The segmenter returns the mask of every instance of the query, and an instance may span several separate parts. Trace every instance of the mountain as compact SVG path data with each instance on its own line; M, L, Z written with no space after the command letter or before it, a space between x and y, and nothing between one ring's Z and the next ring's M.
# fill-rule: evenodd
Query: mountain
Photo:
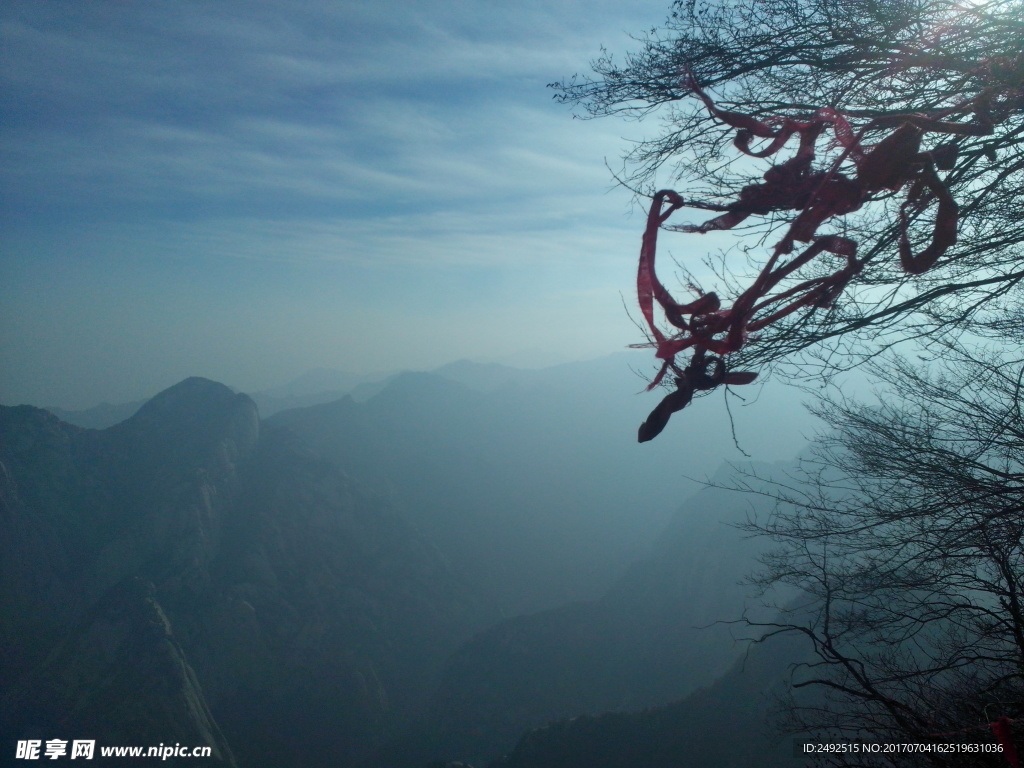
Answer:
M265 390L260 393L266 396L285 399L317 395L327 392L348 393L361 384L375 382L387 378L388 374L355 374L341 370L329 368L317 368L309 371L283 385Z
M74 427L33 406L0 409L0 638L0 741L89 737L103 745L175 743L212 746L210 761L180 760L181 764L231 766L348 765L370 750L422 703L444 658L484 621L476 592L385 500L363 489L286 432L261 424L253 400L214 382L193 377L159 394L126 421L102 431Z
M485 592L500 615L513 615L600 593L647 545L665 521L666 497L654 499L642 489L643 478L629 475L630 462L617 462L630 448L608 438L609 423L595 420L585 406L573 405L575 394L517 388L485 393L433 374L409 373L393 378L379 394L360 404L350 398L317 407L275 414L268 422L290 429L321 455L375 487L388 487L396 505L450 561L458 563Z
M495 619L554 607L565 602L596 599L647 549L681 501L700 486L693 480L713 472L723 456L743 457L737 446L773 458L795 454L800 446L798 410L789 393L749 387L755 407L726 409L724 400L709 396L680 415L654 445L637 445L635 430L659 395L639 392L645 382L634 370L647 355L625 354L531 371L461 360L428 373L405 372L377 382L358 384L350 396L336 397L337 392L312 392L322 386L349 386L359 378L330 370L315 371L284 387L251 396L268 422L288 428L313 450L365 485L382 491L428 541L479 585Z
M733 622L743 616L757 621L774 615L740 583L752 569L764 543L746 537L732 525L771 505L766 499L709 487L687 501L648 555L637 562L598 600L577 602L498 623L462 646L449 662L424 717L405 737L386 748L370 766L418 766L430 759L461 759L479 766L511 750L523 732L568 717L645 709L675 702L722 677L748 644L740 640L752 632Z
M508 755L489 764L489 768L712 768L787 768L800 764L793 751L793 738L775 733L774 723L780 702L793 693L787 683L793 663L810 660L806 641L792 635L778 635L754 646L715 683L673 703L632 712L610 712L594 715L582 715L557 721L526 733Z
M12 740L90 732L100 744L179 743L214 746L211 766L353 765L392 754L389 768L442 756L487 761L512 750L521 734L558 718L667 705L724 673L740 649L721 626L698 632L693 627L736 617L744 605L735 583L753 552L720 523L736 510L707 496L683 503L697 485L682 476L709 473L734 440L726 413L712 397L682 415L656 444L636 445L636 427L657 396L633 397L641 383L625 355L529 372L461 361L432 373L402 373L349 396L260 419L254 399L205 379L188 379L149 400L129 418L102 430L75 427L33 407L0 408L0 524L7 535L0 542L0 739ZM736 420L741 445L787 454L779 421L792 421L791 411L762 402Z
M330 402L351 394L358 400L363 393L378 391L381 385L390 375L380 374L359 375L335 369L318 368L309 371L284 385L261 391L249 393L265 418L284 410L308 407Z
M636 430L649 403L634 396L642 381L630 368L632 357L623 355L532 372L460 362L431 373L403 373L392 378L365 403L346 398L318 406L275 413L267 422L288 428L322 456L373 487L388 488L395 505L450 561L458 563L485 592L502 617L551 608L570 601L597 599L638 558L643 556L683 499L700 486L683 476L700 477L715 470L723 455L743 456L734 447L727 413L710 398L679 418L678 429L668 431L656 446L636 444ZM766 402L749 411L736 428L769 445L773 456L786 455L787 445L773 419L793 418L793 414Z

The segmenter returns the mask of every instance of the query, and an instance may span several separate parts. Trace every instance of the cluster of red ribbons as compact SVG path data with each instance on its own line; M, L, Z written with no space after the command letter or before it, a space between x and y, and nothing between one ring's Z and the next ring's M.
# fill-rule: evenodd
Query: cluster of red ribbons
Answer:
M661 366L648 390L660 384L670 370L677 388L656 407L640 429L638 437L642 443L660 434L672 413L684 408L698 391L754 381L756 373L728 371L727 356L740 350L752 335L803 308L829 308L864 264L856 258L856 242L837 235L817 236L817 229L829 219L856 211L880 192L896 192L909 184L907 199L900 207L898 249L902 268L911 275L926 272L957 240L958 206L936 172L954 167L958 151L955 140L921 152L922 137L929 131L954 136L990 135L995 124L990 111L995 92L985 91L969 102L933 115L907 114L871 121L857 132L837 109L819 109L806 121L782 118L763 121L741 113L721 110L690 76L688 86L702 100L713 117L736 130L734 146L745 155L762 158L775 154L796 134L800 144L794 157L771 166L760 182L743 187L734 203L724 206L687 202L672 189L655 193L643 237L637 277L638 300ZM688 303L678 303L657 277L655 266L658 231L675 211L687 205L722 212L702 225L669 226L665 229L695 233L732 228L750 216L787 211L798 212L752 285L739 295L731 307L725 309L716 293L702 293ZM931 243L918 254L913 254L908 233L912 210L919 211L934 199L938 203ZM824 252L842 261L831 273L782 287L783 282ZM842 153L825 169L814 169L816 142L830 128ZM871 146L863 144L865 134L897 126L885 138ZM655 323L655 302L674 331L667 334ZM956 113L974 113L972 122L953 122L946 119ZM691 361L684 367L676 364L675 355L692 349ZM790 258L797 242L811 244L798 255ZM852 177L839 171L845 161L852 161ZM760 151L750 146L754 138L768 141Z

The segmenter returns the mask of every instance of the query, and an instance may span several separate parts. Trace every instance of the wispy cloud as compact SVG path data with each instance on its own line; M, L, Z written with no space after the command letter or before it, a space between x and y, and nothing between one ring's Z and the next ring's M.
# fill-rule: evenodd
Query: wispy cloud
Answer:
M12 118L4 140L5 169L15 191L8 206L46 215L45 202L57 198L65 215L78 199L94 216L100 202L152 201L149 215L176 214L179 202L259 199L264 205L276 194L285 210L298 202L389 199L404 193L411 199L474 193L480 199L529 178L536 184L558 176L564 168L554 151L540 151L555 123L568 124L566 111L548 103L543 83L563 73L567 48L595 50L596 42L578 34L544 4L506 9L485 3L414 3L344 4L332 10L321 5L224 2L208 3L88 5L67 14L68 4L14 3L4 24L3 111ZM536 153L532 165L518 166L510 156L532 144Z
M125 291L138 292L133 312L147 314L147 344L155 350L174 348L174 303L149 298L177 289L175 267L218 284L221 295L266 306L302 306L291 272L304 265L336 265L346 277L336 291L398 317L415 305L423 328L454 328L443 309L487 302L493 318L516 318L535 335L556 314L602 316L608 308L632 332L616 297L629 283L641 219L628 217L630 195L612 186L602 160L619 155L626 130L642 136L643 125L572 121L566 109L552 102L543 84L584 69L601 44L627 49L627 34L660 22L668 6L663 0L632 4L597 0L500 4L478 0L385 0L376 3L249 0L160 3L47 3L13 0L0 9L0 113L0 162L5 192L0 205L0 305L26 307L25 296L52 283L70 256L100 272L141 269L136 280L114 281ZM33 359L32 346L69 318L38 307L2 340L1 354L28 369L59 368L61 341L50 340L49 364ZM69 280L61 287L82 328L111 332L98 282ZM226 323L215 310L192 305L193 320L248 349L244 326ZM19 379L9 366L0 381L0 392L29 389L39 373ZM494 338L499 321L478 320L476 336ZM331 310L334 324L361 323L360 315ZM238 276L259 263L265 279L247 283ZM519 348L554 348L550 340L522 338ZM434 340L430 352L445 363L444 343ZM85 382L84 362L65 372ZM522 317L532 295L537 317ZM306 363L321 365L310 342ZM382 346L390 332L377 322ZM467 354L453 342L450 358ZM311 334L307 324L291 335Z

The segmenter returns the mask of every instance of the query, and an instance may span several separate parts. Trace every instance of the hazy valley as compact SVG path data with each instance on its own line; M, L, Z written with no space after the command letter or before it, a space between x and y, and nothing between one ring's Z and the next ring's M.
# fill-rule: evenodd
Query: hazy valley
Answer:
M653 452L633 443L637 419L651 401L624 395L640 388L625 356L537 371L459 363L428 373L403 373L381 381L349 381L350 391L311 392L321 381L251 398L205 379L187 379L137 407L60 414L103 429L80 428L32 406L3 407L0 425L4 538L0 550L1 734L20 739L86 732L107 743L209 743L217 765L423 766L438 759L520 766L566 765L565 749L585 756L584 742L607 740L649 750L631 755L601 748L624 765L670 765L688 750L710 766L755 748L767 758L760 734L771 684L783 678L786 662L758 647L747 667L734 666L746 648L743 629L715 622L760 613L740 582L760 546L728 526L751 510L752 498L699 486L680 475L708 473L733 438L712 407L687 413L688 424ZM743 722L753 736L741 744L692 724L719 706L730 712L721 733ZM771 432L771 411L761 410L760 422L737 420L740 435ZM635 729L662 737L636 740Z

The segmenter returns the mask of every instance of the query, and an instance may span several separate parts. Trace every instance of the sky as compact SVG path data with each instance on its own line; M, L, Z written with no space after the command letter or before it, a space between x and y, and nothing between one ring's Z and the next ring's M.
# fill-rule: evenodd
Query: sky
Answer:
M432 368L462 358L529 367L600 357L644 339L634 322L636 261L645 213L611 177L630 141L657 131L655 123L576 119L545 84L588 70L602 46L620 55L639 46L631 37L663 22L669 0L572 0L502 3L483 0L380 0L372 3L241 0L159 3L6 1L0 11L0 403L78 407L146 398L190 375L205 376L251 392L279 385L315 367L359 373Z

